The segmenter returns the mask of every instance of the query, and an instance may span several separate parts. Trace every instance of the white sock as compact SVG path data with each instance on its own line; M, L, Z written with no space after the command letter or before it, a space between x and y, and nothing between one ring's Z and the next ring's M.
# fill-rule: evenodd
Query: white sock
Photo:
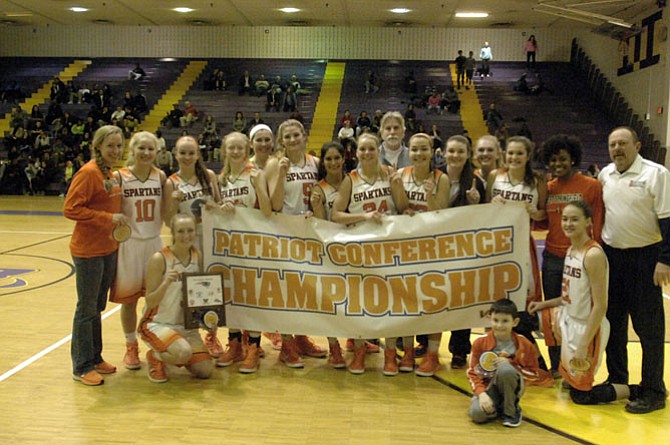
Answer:
M439 340L429 340L428 343L428 351L431 352L436 352L439 350L440 342Z
M133 331L129 333L124 333L125 339L126 339L126 343L131 344L137 342L136 332L134 331Z

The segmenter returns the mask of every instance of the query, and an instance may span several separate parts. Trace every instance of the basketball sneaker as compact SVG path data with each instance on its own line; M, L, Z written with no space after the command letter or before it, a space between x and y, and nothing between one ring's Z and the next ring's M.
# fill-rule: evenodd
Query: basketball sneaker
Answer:
M232 365L233 363L243 361L245 357L241 342L238 338L234 338L230 340L224 353L220 355L216 362L216 367L226 367Z
M168 378L165 371L165 364L161 361L153 356L153 350L149 350L146 355L148 366L148 377L151 382L156 383L164 383L168 381Z
M328 358L328 364L332 367L336 369L341 369L347 366L342 354L341 348L339 342L332 343L334 344L329 344L329 350L330 354Z
M414 352L414 348L415 347L411 346L404 349L404 354L400 361L399 366L399 371L404 372L413 372L415 365Z
M384 361L383 374L387 376L393 376L397 375L399 371L398 364L396 358L396 348L384 348Z
M271 341L272 347L275 351L276 350L280 351L282 347L282 339L281 334L277 333L264 332L263 335Z
M353 374L359 375L365 373L365 358L367 350L364 344L354 350L354 356L352 361L349 366L348 370Z
M521 425L522 417L522 413L520 408L517 408L517 412L516 413L513 417L511 416L505 416L504 415L502 424L507 427L514 428L518 427Z
M317 358L323 358L327 356L328 352L327 350L316 345L309 337L302 335L295 335L295 342L298 351L300 355L305 356Z
M207 348L210 354L214 358L218 358L223 352L223 347L216 334L216 331L207 331L204 341Z
M141 368L141 365L139 357L139 350L138 343L136 340L135 342L126 344L126 352L123 359L124 364L126 369L131 370L137 370Z
M246 374L255 373L258 369L260 358L259 348L256 344L252 343L247 346L246 355L239 368L239 372Z
M279 355L279 360L283 363L288 367L293 368L303 368L304 364L302 360L298 351L295 339L292 338L287 340L283 340L282 343L281 351Z
M427 351L426 354L418 368L415 370L415 374L419 376L426 377L430 377L434 375L440 367L438 353L436 352Z

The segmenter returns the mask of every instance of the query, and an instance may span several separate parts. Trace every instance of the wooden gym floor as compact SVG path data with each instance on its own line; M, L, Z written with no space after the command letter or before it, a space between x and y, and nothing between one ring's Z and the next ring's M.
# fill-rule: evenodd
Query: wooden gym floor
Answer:
M109 304L103 320L104 358L120 367L101 387L89 388L71 380L69 340L76 297L72 263L68 245L73 224L61 215L63 199L54 197L0 197L0 404L0 444L149 444L153 443L290 444L379 444L486 443L527 445L584 443L617 444L661 443L670 438L670 408L640 416L625 413L623 401L604 406L575 406L557 381L555 388L529 388L522 402L524 421L519 429L506 429L499 422L476 427L465 415L471 398L464 370L450 370L446 334L440 354L444 369L434 378L420 378L410 374L389 378L381 375L382 354L368 355L368 370L362 377L328 367L323 359L307 359L304 370L290 370L278 364L276 355L265 338L262 343L266 353L258 373L244 376L234 367L216 369L210 381L194 380L183 370L172 368L168 384L153 384L146 378L146 363L142 352L143 369L131 372L120 366L124 345L117 305ZM630 347L631 382L639 379L640 346L632 340ZM665 384L670 384L667 347ZM603 381L606 372L602 368L597 378ZM667 314L669 289L665 289ZM325 338L316 339L325 347Z

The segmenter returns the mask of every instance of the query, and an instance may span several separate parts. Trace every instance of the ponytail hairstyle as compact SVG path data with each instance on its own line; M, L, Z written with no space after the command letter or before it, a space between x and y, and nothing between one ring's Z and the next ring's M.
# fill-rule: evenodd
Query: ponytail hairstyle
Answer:
M203 188L203 193L212 197L214 192L207 173L207 169L200 155L199 145L195 138L191 136L181 136L177 141L175 145L177 151L180 144L187 143L191 143L196 147L196 151L198 155L195 164L195 173L199 183Z
M237 138L241 138L244 143L247 160L250 154L251 143L248 137L243 133L233 131L225 136L222 140L221 149L225 151L228 144L232 139ZM231 167L230 163L229 156L226 155L219 179L220 185L226 186L228 181L228 177L231 172Z
M95 161L98 167L106 177L110 172L110 168L105 164L100 148L106 138L112 135L118 134L121 136L122 142L124 142L124 138L122 129L113 125L107 125L100 127L95 133L91 145L91 156Z

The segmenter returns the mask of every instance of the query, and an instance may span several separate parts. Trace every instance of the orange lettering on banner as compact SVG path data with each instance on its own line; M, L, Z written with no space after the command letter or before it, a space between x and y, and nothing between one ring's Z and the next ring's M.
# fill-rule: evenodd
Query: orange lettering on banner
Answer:
M346 277L348 285L348 291L347 314L350 315L359 315L363 313L360 290L362 277L359 275L347 275Z
M474 292L466 296L464 300L464 306L472 305L476 301L480 302L483 301L491 301L491 268L484 268L479 270L479 295L475 296Z
M472 257L475 255L474 242L473 237L471 233L467 233L463 234L455 234L455 241L457 248L457 253L458 257ZM474 235L477 236L482 234L480 233Z
M285 302L282 294L282 290L280 281L279 272L275 270L262 270L261 273L260 300L260 306L279 308L285 308Z
M366 276L363 280L363 296L365 309L368 314L373 315L383 315L388 311L389 303L389 295L386 281L380 277L376 276Z
M447 274L450 285L450 302L449 307L454 308L463 307L464 305L463 301L466 299L468 294L474 294L475 288L475 280L477 276L477 270L468 270L464 271L460 271L450 272Z
M339 304L345 302L347 299L347 284L344 278L337 276L323 276L321 279L321 299L322 297L321 307L322 311L328 313L335 313L335 304Z
M424 296L422 303L422 309L424 313L437 313L442 311L448 306L448 297L447 293L443 288L445 285L446 278L444 274L430 273L422 277L420 283L420 288L421 292Z
M363 256L365 260L366 265L370 266L381 265L383 264L381 249L382 245L378 243L364 243L363 246L364 252Z
M493 232L495 240L495 253L507 253L512 252L512 246L511 242L512 234L512 228L506 228L504 229L499 229Z
M480 232L477 237L476 241L477 245L477 252L480 257L487 257L493 254L493 246L491 242L493 238L492 232L486 231L484 232Z
M490 301L495 301L503 298L507 298L508 292L516 289L520 286L521 276L519 268L515 264L507 263L497 265L493 268L494 282L494 290L493 297ZM480 300L480 302L484 302L484 300Z
M392 313L397 314L418 314L419 312L417 290L417 276L406 276L404 277L390 277L388 280L392 295L393 295L393 305L391 309Z
M316 240L307 240L299 238L280 237L268 235L249 234L242 232L229 232L216 229L214 233L213 255L218 256L228 256L244 258L257 258L271 260L279 259L302 263L307 262L320 265L322 263L323 247L322 243Z
M233 301L236 303L246 304L254 302L250 304L256 304L256 270L252 269L247 269L235 268L232 270L233 274L233 281L234 287Z
M417 240L417 248L421 255L420 260L422 261L431 260L435 260L436 258L435 240L430 238L426 238Z
M286 272L285 276L287 292L286 308L298 308L313 311L317 310L316 292L317 276L313 275L306 275L302 278L300 273L292 272Z

